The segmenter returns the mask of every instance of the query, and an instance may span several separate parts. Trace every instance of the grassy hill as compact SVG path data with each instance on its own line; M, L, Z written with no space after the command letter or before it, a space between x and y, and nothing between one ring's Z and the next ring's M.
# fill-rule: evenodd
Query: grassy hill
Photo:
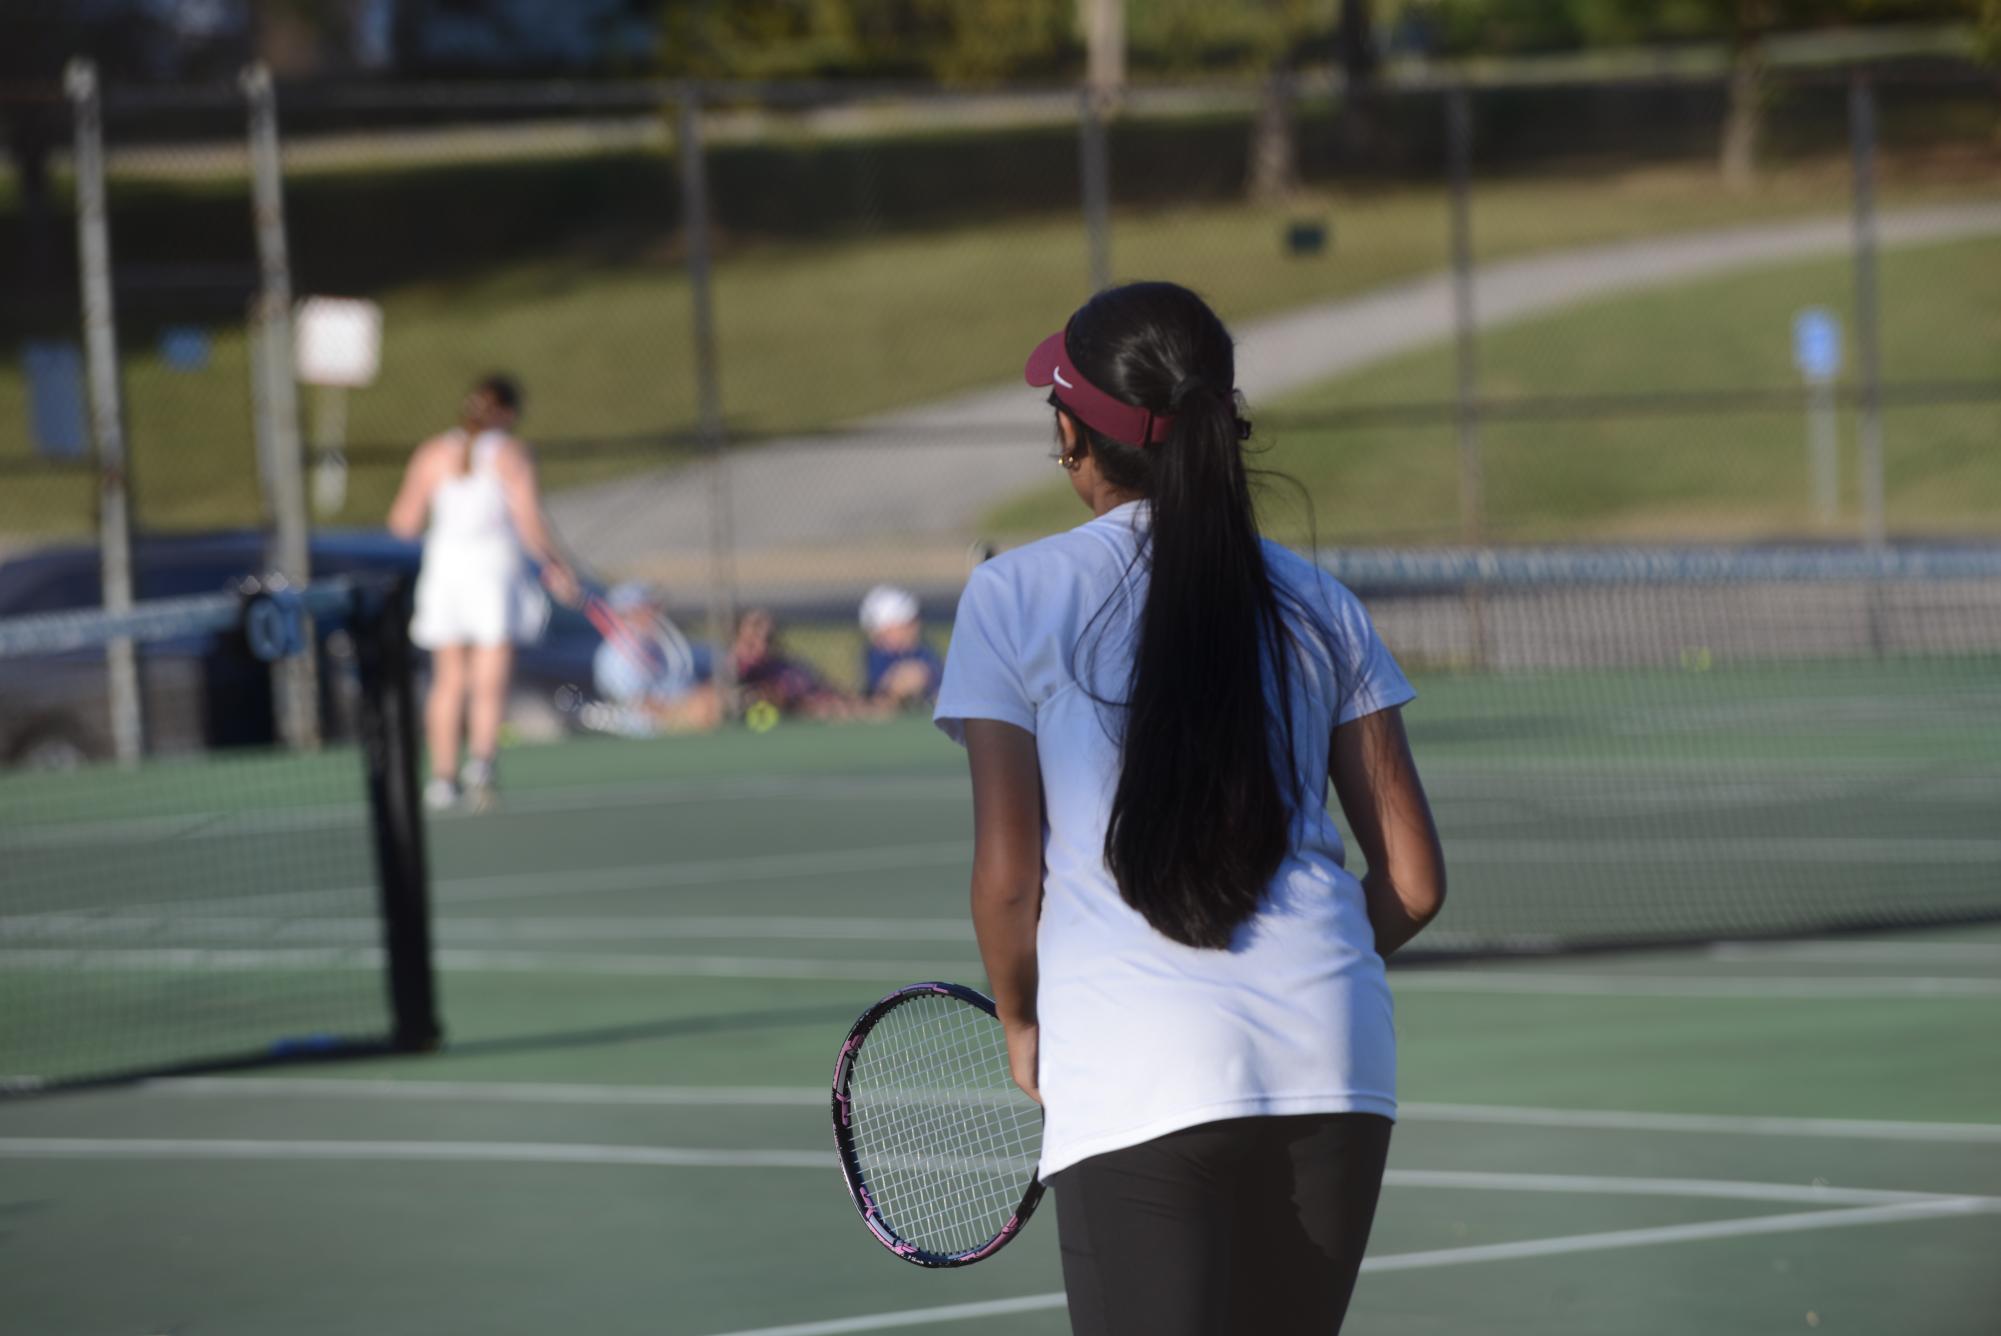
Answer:
M1858 521L1855 419L1842 414L1842 514L1834 531L1817 527L1810 503L1803 413L1789 406L1773 411L1545 422L1491 420L1482 427L1489 537L1501 541L1751 538L1853 534ZM1775 268L1608 300L1511 325L1482 337L1478 351L1482 393L1491 399L1795 386L1789 324L1797 309L1818 304L1839 312L1847 329L1847 370L1854 368L1850 270L1845 259ZM1443 345L1339 378L1274 404L1254 405L1267 416L1261 465L1299 480L1311 497L1320 540L1344 543L1456 541L1459 535L1458 436L1451 423L1314 428L1285 422L1363 406L1449 400L1454 382L1453 350ZM1885 253L1881 265L1883 370L1887 382L1981 381L2001 385L2001 240L1982 240ZM1885 414L1887 513L1893 531L2001 536L2001 402L1891 407ZM1075 497L1059 482L991 513L987 531L1020 537L1077 523ZM1267 523L1278 533L1302 538L1306 527L1296 500L1282 487L1270 493Z
M517 370L530 390L528 433L544 441L595 441L590 450L544 452L552 485L611 476L676 458L671 448L616 445L618 439L687 429L695 413L688 290L671 237L556 250L467 273L449 262L450 221L389 209L349 220L352 247L378 246L394 229L432 229L440 276L373 293L387 309L383 378L351 398L350 439L364 444L342 524L369 523L385 509L405 447L448 421L464 382L495 366ZM1085 292L1085 241L1079 219L1067 214L811 241L724 237L716 293L725 410L735 428L748 432L804 430L1005 380L1028 348ZM1284 211L1224 203L1121 211L1115 228L1114 265L1120 277L1172 276L1193 283L1236 320L1361 291L1440 268L1447 257L1443 194L1433 187L1389 186L1312 194ZM171 319L156 307L120 314L130 346L125 380L137 516L157 529L250 521L259 513L244 340L238 322L207 317L215 342L206 370L171 371L146 333ZM1481 185L1475 206L1482 257L1752 220L1839 212L1846 183L1839 162L1816 161L1779 171L1753 194L1722 194L1708 169L1680 166L1498 179ZM91 522L91 481L83 471L50 474L9 470L0 489L0 536L86 530ZM28 454L25 394L15 358L0 364L0 469ZM1986 193L1977 175L1891 172L1894 200L1911 203ZM1323 256L1291 257L1280 243L1285 222L1301 215L1329 220L1334 244Z

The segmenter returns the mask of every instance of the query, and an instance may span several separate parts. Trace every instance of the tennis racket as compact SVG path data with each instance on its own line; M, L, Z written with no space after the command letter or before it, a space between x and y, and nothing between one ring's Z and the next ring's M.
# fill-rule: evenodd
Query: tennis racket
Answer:
M564 552L564 559L576 582L579 597L568 605L583 613L602 639L640 662L657 662L674 675L692 681L696 674L696 660L691 642L663 612L653 609L642 627L631 626L609 602L609 589L604 578L572 553Z
M929 981L900 989L875 1003L855 1022L840 1051L832 1086L832 1122L841 1168L856 1208L876 1240L898 1257L925 1268L958 1267L990 1257L1019 1233L1044 1191L1036 1175L1042 1132L1042 1110L1011 1079L1004 1031L991 1000L968 987Z
M657 611L648 616L644 630L636 630L628 625L608 602L602 586L596 580L582 581L584 595L581 610L602 638L616 646L623 652L643 661L659 660L675 676L691 681L695 678L695 661L692 646L677 626Z

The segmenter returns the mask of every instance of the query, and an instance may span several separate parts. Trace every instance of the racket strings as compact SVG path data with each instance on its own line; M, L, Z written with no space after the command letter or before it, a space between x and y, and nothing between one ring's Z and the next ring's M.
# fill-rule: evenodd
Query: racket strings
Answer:
M931 1235L943 1240L939 1252L977 1246L992 1234L985 1216L996 1206L1011 1206L1011 1184L993 1182L1013 1167L1005 1163L1010 1146L995 1136L996 1126L991 1110L998 1075L989 1053L981 1052L980 1041L991 1051L991 1036L979 1035L981 1017L952 1015L964 1007L933 1007L922 1017L913 1012L896 1037L915 1054L926 1054L937 1089L889 1088L882 1131L882 1203L893 1226L922 1246Z
M997 1115L998 1109L1008 1107L990 1100L961 1104L964 1115L958 1126L964 1142L963 1163L951 1167L958 1175L930 1221L918 1220L917 1225L942 1222L950 1231L984 1229L981 1195L989 1186L987 1174L998 1174L1004 1181L1001 1185L1006 1197L999 1205L1011 1211L1019 1196L1011 1180L1014 1174L1034 1166L1019 1164L1019 1142L1008 1139L1009 1121ZM995 1088L1011 1096L1004 1044L987 1046L986 1052L954 1050L967 1063L952 1074L952 1080L972 1089ZM997 1048L999 1064L990 1060ZM991 1023L980 1028L993 1030Z
M889 1217L897 1231L933 1251L948 1252L974 1249L996 1234L1019 1197L1015 1184L995 1181L995 1172L1009 1169L1006 1156L993 1153L998 1147L976 1143L957 1154L937 1156L929 1163L911 1163L899 1183L886 1194L890 1202Z
M884 1223L899 1237L926 1251L947 1254L974 1251L992 1240L1014 1215L1033 1176L1040 1152L1041 1112L1011 1081L1003 1029L989 1014L951 997L912 998L884 1015L858 1051L850 1085L853 1104L851 1135L857 1161Z

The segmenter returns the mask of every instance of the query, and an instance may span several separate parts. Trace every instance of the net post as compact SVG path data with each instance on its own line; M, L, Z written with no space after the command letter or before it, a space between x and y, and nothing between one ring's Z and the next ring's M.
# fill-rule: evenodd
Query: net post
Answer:
M102 604L109 613L129 612L133 601L128 474L107 215L101 95L95 64L79 57L65 70L65 90L72 107L80 273L90 390L90 416L97 461ZM111 733L115 758L128 768L140 762L144 732L135 649L131 638L112 639L106 650Z
M394 1020L393 1043L399 1051L418 1052L436 1049L442 1037L433 978L428 865L420 794L415 699L408 627L412 611L413 584L406 576L389 582L355 589L356 654L361 684L360 722L380 891L389 996Z

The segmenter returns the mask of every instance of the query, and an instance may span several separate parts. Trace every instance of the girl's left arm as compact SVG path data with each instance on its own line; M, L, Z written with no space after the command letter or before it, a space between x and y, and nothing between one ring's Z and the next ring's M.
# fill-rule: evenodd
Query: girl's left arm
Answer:
M1018 1085L1038 1102L1037 929L1042 897L1042 792L1035 736L1018 726L991 720L967 719L964 726L974 795L975 845L971 893L972 916L981 955L1007 1037L1012 1075Z

